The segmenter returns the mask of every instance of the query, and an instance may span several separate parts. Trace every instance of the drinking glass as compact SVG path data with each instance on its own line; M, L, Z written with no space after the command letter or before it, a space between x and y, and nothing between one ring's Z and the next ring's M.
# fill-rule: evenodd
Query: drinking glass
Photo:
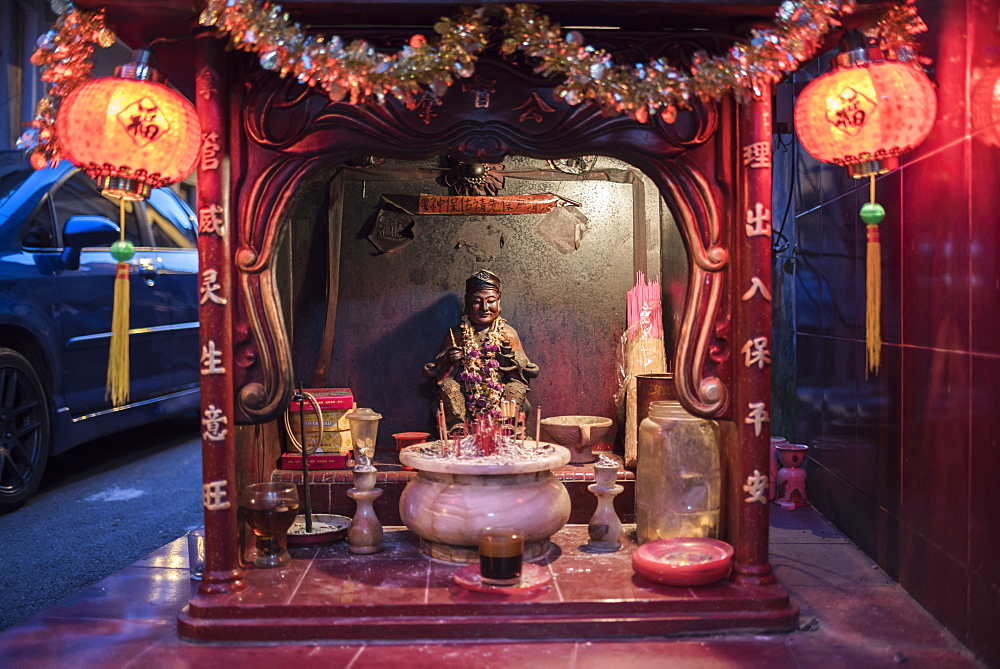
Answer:
M524 546L524 534L515 528L485 528L478 537L478 550L480 558L481 582L486 585L507 586L518 585L521 581L522 561Z
M189 560L190 578L197 580L201 580L204 572L206 559L205 546L205 528L201 527L190 530L186 533Z
M254 562L255 566L265 568L281 567L290 563L291 559L287 549L287 533L298 512L299 502L296 485L288 483L267 482L248 485L244 489L240 506L243 516L252 529L256 537L256 556Z

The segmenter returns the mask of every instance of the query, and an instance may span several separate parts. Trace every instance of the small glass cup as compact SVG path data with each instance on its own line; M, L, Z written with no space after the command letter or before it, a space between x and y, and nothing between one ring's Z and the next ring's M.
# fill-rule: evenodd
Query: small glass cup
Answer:
M480 560L481 582L486 585L505 586L520 585L524 544L523 532L514 528L485 528L478 537L478 549Z
M290 563L291 557L287 549L287 533L298 512L299 502L296 484L273 482L250 484L244 488L240 506L244 518L256 536L256 556L254 562L255 567L268 568L281 567Z
M186 534L188 554L188 560L191 579L197 580L201 580L205 569L205 530L203 527L190 530Z

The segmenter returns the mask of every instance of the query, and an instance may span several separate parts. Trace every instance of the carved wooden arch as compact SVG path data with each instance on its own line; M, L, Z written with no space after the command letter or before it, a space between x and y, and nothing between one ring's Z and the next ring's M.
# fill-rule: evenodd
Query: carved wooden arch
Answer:
M652 178L671 209L685 243L689 260L689 283L674 369L681 401L694 413L712 418L725 416L729 405L728 343L724 339L728 315L721 313L729 254L725 247L719 193L712 187L709 170L720 110L711 105L680 113L676 122L668 125L658 117L643 125L625 117L606 117L593 105L570 106L552 101L553 82L531 77L510 64L486 57L480 59L474 79L456 82L443 98L425 97L415 111L393 101L377 108L335 104L309 89L256 70L248 72L243 97L234 94L233 110L239 110L233 155L241 180L233 186L236 282L238 286L236 322L249 325L234 332L237 423L258 423L278 417L292 393L291 354L273 274L274 253L295 191L321 168L353 157L375 155L404 160L447 154L462 160L498 161L510 153L545 159L601 154L626 161ZM487 89L488 106L471 94ZM537 105L536 114L526 118L525 105Z

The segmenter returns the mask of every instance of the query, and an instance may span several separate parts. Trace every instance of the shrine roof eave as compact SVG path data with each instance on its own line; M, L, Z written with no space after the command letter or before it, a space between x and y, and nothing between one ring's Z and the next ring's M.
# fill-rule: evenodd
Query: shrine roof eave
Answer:
M610 26L633 30L718 30L733 23L773 18L780 2L773 0L547 0L539 4L543 12L562 25ZM408 0L289 0L279 3L292 19L307 30L378 26L428 30L440 17L452 15L461 7L505 3L494 0L438 0L431 2ZM204 4L204 0L159 0L155 3L137 3L132 0L76 0L75 5L82 9L105 8L109 22L121 38L131 46L158 38L177 38L191 33L197 28L197 16Z
M709 31L722 35L746 36L751 27L772 21L780 2L771 0L546 0L539 4L541 11L565 29L602 27L649 33L677 31ZM154 3L138 3L133 0L75 0L75 6L85 10L105 9L107 24L130 49L156 42L154 50L161 70L186 96L193 94L194 60L191 56L190 39L203 29L197 22L205 0L159 0ZM412 0L288 0L280 3L291 19L306 31L340 35L352 39L360 37L375 40L387 34L400 31L429 32L440 17L454 15L460 7L487 4L513 4L494 1L442 0L423 2ZM890 3L884 1L858 0L859 8L849 22L858 22Z

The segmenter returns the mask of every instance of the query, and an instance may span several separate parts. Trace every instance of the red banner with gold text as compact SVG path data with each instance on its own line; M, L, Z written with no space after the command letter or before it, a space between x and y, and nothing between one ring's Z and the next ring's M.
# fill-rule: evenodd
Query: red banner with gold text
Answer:
M562 203L570 204L563 199L553 194L547 194L499 196L439 196L420 193L418 214L451 215L491 215L514 214L542 214L550 212Z

